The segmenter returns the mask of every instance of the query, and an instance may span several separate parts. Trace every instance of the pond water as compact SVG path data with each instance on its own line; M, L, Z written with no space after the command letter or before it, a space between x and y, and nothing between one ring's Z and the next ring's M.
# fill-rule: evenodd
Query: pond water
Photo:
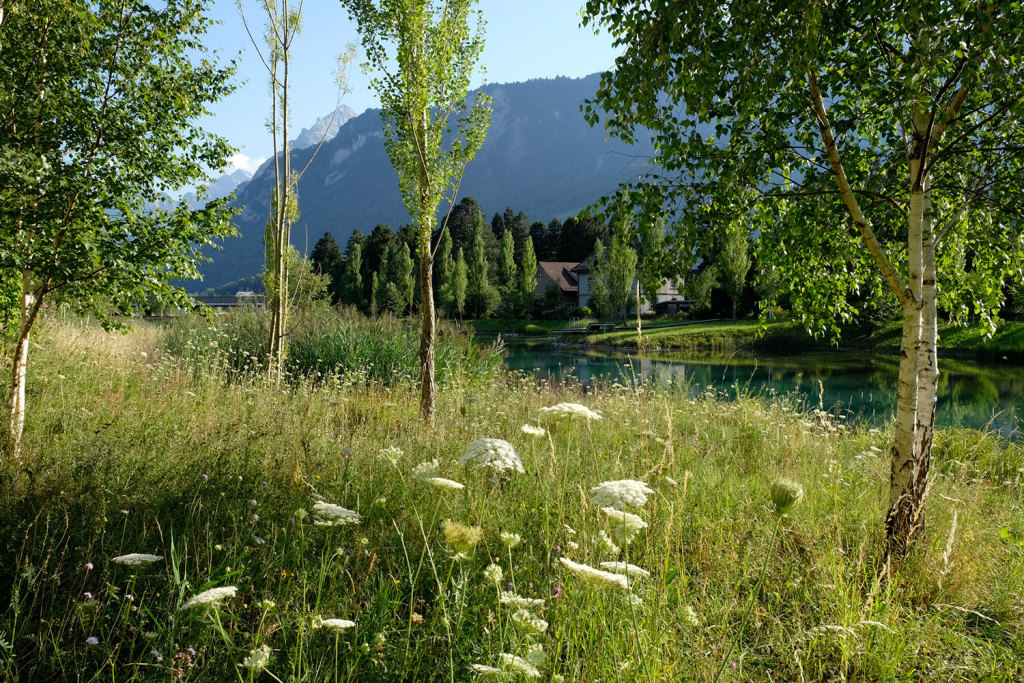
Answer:
M630 384L640 380L696 396L710 389L735 397L737 392L756 395L797 395L807 407L842 411L859 421L881 427L895 412L895 391L898 368L896 354L878 355L845 352L807 354L791 356L712 355L705 354L688 356L667 352L634 353L512 346L508 348L505 362L510 369L529 372L541 378L562 382L575 381L587 386L597 382ZM1007 363L940 358L937 416L937 426L963 426L996 431L1015 440L1024 440L1024 366Z

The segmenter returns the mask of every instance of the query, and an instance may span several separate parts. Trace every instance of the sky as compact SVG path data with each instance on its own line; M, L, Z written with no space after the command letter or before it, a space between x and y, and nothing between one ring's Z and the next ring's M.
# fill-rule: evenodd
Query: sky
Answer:
M474 73L473 85L524 81L532 78L579 77L610 68L617 54L607 33L595 34L593 27L581 28L579 12L584 0L480 0L478 7L486 19L485 46L479 63L486 71ZM333 78L338 56L353 42L359 50L349 77L350 94L344 95L341 102L359 113L380 105L359 65L365 61L355 27L337 0L304 0L301 34L294 40L290 68L292 113L289 137L293 139L303 129L334 109L338 97ZM205 38L207 47L217 52L221 60L238 59L237 91L210 107L212 115L203 120L204 128L227 138L238 150L228 171L241 167L252 172L272 153L272 143L266 124L270 106L268 75L244 28L235 0L215 0L212 18L222 23L213 26ZM261 0L241 0L254 37L261 41L265 17Z

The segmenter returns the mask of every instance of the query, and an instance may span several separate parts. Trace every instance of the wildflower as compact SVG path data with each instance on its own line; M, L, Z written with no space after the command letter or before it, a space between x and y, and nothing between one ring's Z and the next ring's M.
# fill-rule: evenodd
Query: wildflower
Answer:
M500 541L510 550L520 545L522 541L522 537L518 534L506 532L500 532Z
M628 584L627 577L621 574L609 572L582 564L577 563L564 557L559 559L569 570L584 580L592 584L620 588L624 590L628 590Z
M92 600L93 596L91 592L84 592L83 595L87 600Z
M84 566L87 571L92 570L94 567L93 563L89 562L86 562Z
M508 472L517 472L521 473L525 471L520 458L512 445L504 440L489 438L481 438L469 444L462 458L458 461L461 466L471 463L480 468L488 468L496 475L502 475Z
M139 553L132 553L112 558L111 562L133 566L144 566L153 563L162 559L162 556Z
M551 596L556 599L561 598L563 594L563 590L561 586L555 585L551 591Z
M249 502L250 505L255 507L256 505L257 507L258 503L255 499L251 499Z
M538 643L533 643L528 649L525 658L532 664L539 669L545 668L547 664L547 657L543 650L543 646Z
M499 585L503 577L503 570L499 565L491 563L483 572L485 577L490 581Z
M94 636L89 636L91 637L86 638L86 643L90 645L97 645L100 643L99 642L98 638Z
M393 466L397 466L398 461L405 453L399 448L390 446L380 450L377 455L379 459L388 463Z
M539 636L547 629L548 623L544 620L534 615L526 609L519 609L511 617L514 626L522 633L527 636Z
M579 544L573 541L567 541L566 546L568 550L574 551L579 549Z
M785 514L794 506L801 501L804 494L803 488L799 483L785 479L781 479L772 483L770 487L770 495L771 501L776 512L781 515Z
M459 556L463 556L471 551L481 539L483 535L482 530L478 527L470 527L451 520L444 520L443 525L444 534L447 543L455 555Z
M522 597L514 593L506 591L501 591L499 600L501 604L504 604L519 608L538 608L543 607L545 603L544 599Z
M497 668L482 664L472 664L471 666L472 670L484 677L490 678L491 677L500 679L504 677L504 672Z
M699 626L699 621L697 613L695 609L691 606L686 606L683 611L684 619L690 626L695 627Z
M196 595L185 603L181 609L188 609L198 605L216 605L225 599L235 597L238 589L234 586L227 586L209 589Z
M412 475L414 479L423 480L433 478L438 476L440 467L439 460L435 458L434 460L421 462L413 468Z
M259 603L259 607L264 610L270 610L277 606L273 600L265 599Z
M333 618L324 619L319 617L314 620L313 628L325 628L338 631L355 627L356 626L355 622L349 620Z
M439 488L445 488L455 490L460 490L465 488L462 483L450 479L439 477L432 477L422 480L426 483Z
M625 575L630 578L649 578L650 572L636 565L624 562L602 562L598 565L605 569L616 573Z
M154 658L156 662L162 662L163 658L157 650L153 649L152 648L150 653Z
M642 529L647 528L648 524L641 518L637 515L610 507L602 507L602 512L609 517L611 524L610 526L614 540L620 545L628 545Z
M542 427L536 426L529 424L523 424L521 427L521 431L525 434L531 436L538 437L542 437L548 432Z
M598 551L615 555L619 553L620 549L612 540L604 530L602 529L595 538L595 543Z
M541 408L537 412L543 417L557 419L568 419L601 420L602 416L583 405L575 403L560 403L554 406Z
M352 524L357 524L361 522L361 516L356 512L334 504L318 501L313 505L314 524L322 526L334 526Z
M502 663L507 669L519 674L526 678L540 678L540 671L531 662L521 657L505 653L500 653L499 657Z
M261 647L251 650L248 656L240 665L243 668L252 669L258 671L265 669L270 660L271 650L268 645L264 644Z
M600 507L611 507L621 511L626 507L642 507L647 501L647 495L655 493L644 482L630 479L625 480L606 481L590 489L590 496L591 502Z

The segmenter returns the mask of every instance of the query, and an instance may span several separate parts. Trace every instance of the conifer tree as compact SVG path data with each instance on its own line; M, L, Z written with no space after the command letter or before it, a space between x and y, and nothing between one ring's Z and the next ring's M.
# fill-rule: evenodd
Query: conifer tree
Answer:
M533 297L537 284L537 260L532 236L528 236L524 242L522 263L518 281L518 289L521 313L528 314L533 308Z

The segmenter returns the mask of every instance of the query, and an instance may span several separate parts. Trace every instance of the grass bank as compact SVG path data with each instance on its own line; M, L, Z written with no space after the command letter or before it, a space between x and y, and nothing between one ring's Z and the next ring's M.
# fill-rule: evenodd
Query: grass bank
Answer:
M3 463L4 486L0 487L0 544L9 550L0 574L0 680L48 680L473 680L475 665L493 667L509 680L628 681L731 680L1019 680L1024 674L1024 450L975 431L945 429L937 434L926 531L909 561L885 571L880 552L887 495L889 434L848 428L825 414L803 415L784 402L685 397L600 387L584 395L515 376L483 380L455 374L442 393L434 429L419 426L414 388L406 383L331 384L308 377L278 389L253 376L169 353L165 334L155 327L128 336L106 335L86 326L52 325L39 335L29 387L29 417L22 463ZM589 494L603 480L640 479L651 488L644 506L631 509L646 525L628 545ZM520 454L525 472L499 478L457 464L468 444L481 437L505 438ZM588 423L545 423L550 433L537 439L519 429L559 400L582 402L603 417ZM784 518L771 508L767 488L779 476L803 483L805 499ZM619 561L640 567L628 580L582 579L561 558L590 566ZM357 511L359 523L335 526L313 524L318 501ZM111 560L131 552L160 556L153 564L133 566ZM218 587L221 601L193 605L192 598ZM427 483L428 475L462 482L459 490Z

